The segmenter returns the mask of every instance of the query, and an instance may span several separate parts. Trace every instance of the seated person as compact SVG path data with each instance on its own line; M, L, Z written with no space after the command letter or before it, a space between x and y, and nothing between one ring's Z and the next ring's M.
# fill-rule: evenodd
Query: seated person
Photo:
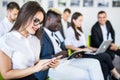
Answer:
M59 30L63 38L65 39L65 35L66 29L70 26L70 22L68 20L71 14L71 10L68 8L66 8L63 13L62 15L60 27L59 26L60 29Z
M4 80L37 80L33 74L33 73L37 72L42 71L49 68L49 67L53 67L53 68L57 66L58 64L58 60L54 58L55 59L51 59L41 60L39 58L41 48L40 50L40 47L42 46L39 45L40 43L39 39L34 35L39 28L40 27L40 23L44 22L45 14L45 12L41 6L37 2L33 1L29 1L23 5L19 12L18 17L11 31L7 33L2 37L0 39L0 72Z
M107 15L105 11L101 11L99 12L98 13L98 20L93 26L91 30L91 46L94 47L98 48L101 44L103 41L108 40L112 40L113 41L112 44L115 42L115 33L113 28L109 20L107 20ZM120 55L119 51L115 50L117 51L112 50L109 48L106 52L110 55L113 60L116 53L118 56L120 56Z
M0 23L0 37L1 37L7 33L11 30L15 22L20 9L19 5L15 2L11 2L7 4L7 10L6 13L7 11L6 16Z
M54 79L59 80L59 79L63 80L61 79L70 80L90 80L88 79L93 80L104 80L100 65L98 60L94 59L76 59L66 60L66 58L64 58L60 60L60 63L57 68L53 69L50 69L50 72L49 69L45 71L36 73L35 76L36 76L38 80L47 80L45 79L49 76L50 78L51 79L56 80ZM62 57L66 57L67 53L62 46L64 46L65 45L61 45L61 43L58 37L60 36L56 36L55 32L58 31L61 19L61 14L59 10L53 8L48 10L46 20L43 26L37 33L38 34L36 34L41 41L41 46L40 59L50 59L55 56L62 55L64 56ZM64 73L61 73L61 71L64 71ZM93 73L96 72L96 74ZM71 76L69 75L72 74ZM42 36L41 34L42 32ZM67 72L68 71L70 72ZM49 72L49 75L48 74Z
M70 49L74 51L87 51L92 52L90 51L94 51L98 50L96 48L88 47L86 45L85 37L83 32L82 30L82 26L81 28L83 18L82 14L78 12L76 12L72 15L71 22L71 27L69 27L66 31L66 35L65 44L66 48ZM112 61L109 55L105 53L101 54L103 53L95 55L89 54L84 54L83 57L86 58L94 58L99 60L101 64L102 69L104 76L105 80L107 80L107 77L110 71L118 80L120 77L120 75L116 70L112 63Z

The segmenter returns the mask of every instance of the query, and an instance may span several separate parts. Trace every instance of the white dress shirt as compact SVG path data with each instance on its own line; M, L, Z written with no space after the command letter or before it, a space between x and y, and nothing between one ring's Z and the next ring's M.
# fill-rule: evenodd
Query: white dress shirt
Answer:
M55 33L59 38L61 42L64 42L64 39L61 33L59 32L61 31L56 31Z
M111 35L111 33L107 34L108 32L107 33L107 29L106 25L101 25L100 27L102 31L103 39L103 41L110 40L112 40Z
M79 40L76 39L75 34L75 33L72 27L68 27L70 28L67 28L66 33L65 45L72 45L76 47L79 47L84 45L85 46L86 46L86 42L84 34L78 30L76 31L82 36L79 36Z
M51 40L51 41L53 45L55 54L56 54L61 51L63 50L60 48L60 41L59 44L57 43L55 39L57 39L58 42L59 40L53 35L52 37L52 32L46 28L44 28L45 31L48 35ZM55 33L54 32L54 34L55 34Z
M62 18L61 20L63 28L63 32L65 36L66 37L65 33L67 28L67 22L65 22Z
M32 35L30 35L26 38L21 35L20 33L16 31L11 31L13 32L10 32L6 34L2 37L0 39L0 50L1 50L8 56L9 56L10 59L11 57L12 64L12 68L15 69L24 69L28 67L32 66L37 62L35 61L39 60L40 48L40 42L38 38Z
M3 21L0 22L0 37L4 35L6 33L10 31L13 26L14 23L11 23L6 16L3 20Z

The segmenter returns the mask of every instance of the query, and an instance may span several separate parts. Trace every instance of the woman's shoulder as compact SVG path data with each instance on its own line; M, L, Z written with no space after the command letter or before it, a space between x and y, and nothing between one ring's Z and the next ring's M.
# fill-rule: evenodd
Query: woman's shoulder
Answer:
M38 37L34 35L30 35L30 37L31 39L39 41Z
M5 34L0 38L0 40L9 40L9 39L11 36L11 32L9 32Z
M72 26L70 26L66 29L72 29Z
M34 35L31 35L30 38L31 41L35 43L33 44L40 44L40 40L38 39L39 38Z
M70 25L70 27L66 29L66 36L70 36L74 35L74 31L72 27Z
M69 31L73 31L73 30L72 26L71 26L66 29Z
M70 27L68 27L66 31L69 33L74 33L74 31L71 25Z

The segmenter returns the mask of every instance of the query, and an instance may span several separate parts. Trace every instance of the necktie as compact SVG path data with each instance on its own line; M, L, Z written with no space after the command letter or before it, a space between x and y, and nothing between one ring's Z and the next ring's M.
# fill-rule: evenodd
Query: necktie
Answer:
M57 35L53 32L52 33L52 37L54 38L58 45L60 45L60 40Z
M62 51L61 46L60 48L61 45L59 37L53 32L52 33L52 38L53 36L52 40L53 38L53 43L55 54L56 54L61 51Z

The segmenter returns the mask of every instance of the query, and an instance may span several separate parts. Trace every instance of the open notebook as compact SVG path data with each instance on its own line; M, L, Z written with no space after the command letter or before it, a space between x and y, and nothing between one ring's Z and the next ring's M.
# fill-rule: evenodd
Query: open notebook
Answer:
M103 53L107 50L110 45L112 41L113 40L105 40L107 41L103 41L99 48L98 48L96 52L85 52L77 51L73 52L71 56L68 57L68 59L75 58L76 55L79 54L91 54L95 55L98 54Z

